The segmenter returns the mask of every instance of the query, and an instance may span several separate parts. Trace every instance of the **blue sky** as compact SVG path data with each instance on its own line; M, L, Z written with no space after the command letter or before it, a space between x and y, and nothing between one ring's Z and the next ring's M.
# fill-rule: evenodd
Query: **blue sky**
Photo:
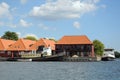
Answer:
M120 4L120 0L0 0L0 36L1 36L7 31L13 31L20 35L18 36L21 38L22 38L28 35L31 35L37 37L38 39L42 37L54 38L58 40L63 36L66 35L87 35L90 39L91 41L95 39L97 39L101 41L105 44L106 48L113 48L119 51L120 51L120 30L120 8L119 10Z

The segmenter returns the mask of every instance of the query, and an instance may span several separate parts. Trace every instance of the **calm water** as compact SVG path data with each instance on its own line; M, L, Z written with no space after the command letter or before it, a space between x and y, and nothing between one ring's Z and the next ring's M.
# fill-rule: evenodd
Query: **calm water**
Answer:
M120 80L120 60L115 60L117 61L100 62L0 62L0 80Z

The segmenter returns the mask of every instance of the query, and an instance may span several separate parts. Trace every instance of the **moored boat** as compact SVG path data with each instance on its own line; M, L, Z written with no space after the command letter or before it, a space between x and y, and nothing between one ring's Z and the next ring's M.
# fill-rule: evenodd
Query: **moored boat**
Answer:
M33 60L31 59L17 59L17 61L22 62L31 62Z
M115 59L114 49L104 49L104 52L102 57L102 61L111 61Z
M63 56L66 54L63 53L59 53L59 54L48 56L44 56L32 58L32 61L62 61L63 60Z

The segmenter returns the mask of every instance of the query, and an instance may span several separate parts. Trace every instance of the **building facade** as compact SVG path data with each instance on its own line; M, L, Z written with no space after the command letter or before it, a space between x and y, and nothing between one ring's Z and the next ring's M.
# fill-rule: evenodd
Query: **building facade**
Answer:
M36 42L36 43L32 45L30 49L31 49L37 53L43 53L44 55L44 53L49 56L53 54L55 51L55 41L44 38L41 38L41 39Z
M94 57L95 55L94 56L93 44L88 38L87 36L83 35L81 36L65 36L60 39L56 44L55 47L56 47L55 51L56 49L56 54L58 54L62 52L64 52L66 56L71 57Z
M10 46L11 45L15 43L17 41L3 39L0 39L0 57L10 57L11 55L11 51L8 50L8 49Z
M65 36L60 39L56 44L55 41L49 40L50 39L41 38L40 40L36 41L28 40L24 39L20 39L16 41L10 40L0 39L0 56L3 57L11 57L9 56L19 57L19 55L23 54L34 53L32 54L41 53L46 53L50 56L51 55L58 54L62 52L64 52L66 56L71 57L95 57L94 53L94 49L93 44L88 38L87 36L83 35L79 36Z
M14 57L20 57L21 54L29 53L30 52L31 54L32 50L32 49L29 48L34 44L35 44L36 41L29 40L25 39L20 39L18 40L14 43L10 45L9 46L7 50L7 51L11 52Z

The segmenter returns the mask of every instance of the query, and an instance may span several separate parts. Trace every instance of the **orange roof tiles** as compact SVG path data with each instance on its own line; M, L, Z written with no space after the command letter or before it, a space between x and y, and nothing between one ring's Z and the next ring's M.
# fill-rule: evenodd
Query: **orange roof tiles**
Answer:
M45 39L41 38L40 40L35 43L35 44L31 46L31 49L35 50L39 47L37 46L42 46L49 47L49 46L53 49L51 50L55 50L55 41L49 40L50 39Z
M13 51L26 51L31 50L30 47L32 45L37 41L35 41L24 39L20 39L17 41L8 48L8 50Z
M50 39L45 39L41 38L40 40L36 42L36 41L29 40L25 39L20 39L17 41L10 40L0 39L0 50L4 50L15 51L22 51L35 50L39 47L37 46L42 46L49 47L49 46L53 49L51 50L55 50L55 41L49 40ZM81 36L65 36L60 39L56 44L92 44L92 43L88 38L87 36L83 35Z
M92 43L88 38L87 36L83 35L79 36L65 36L60 39L56 44L92 44Z
M47 48L48 47L50 46L52 50L55 50L55 41L54 41L47 39L42 40L45 42Z
M0 50L7 50L7 48L12 44L16 42L12 40L0 39Z

